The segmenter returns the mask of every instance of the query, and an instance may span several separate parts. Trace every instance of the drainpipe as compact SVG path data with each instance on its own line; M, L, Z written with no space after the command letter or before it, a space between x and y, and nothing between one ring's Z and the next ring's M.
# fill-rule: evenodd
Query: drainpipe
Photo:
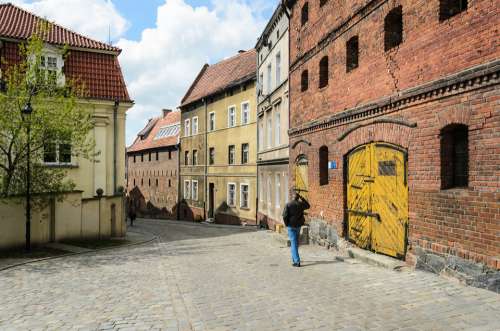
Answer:
M181 196L181 187L180 166L180 161L181 159L180 157L181 151L180 136L179 134L178 143L176 147L177 149L177 176L177 205L176 216L177 220L180 220L180 216ZM181 126L182 124L182 120L180 124Z
M120 103L118 99L116 99L114 103L113 110L113 127L114 125L113 132L113 152L114 150L113 157L113 192L115 196L117 193L117 118L118 108Z
M206 98L203 99L204 104L205 116L205 133L204 131L205 140L204 153L205 151L204 178L204 187L205 185L204 192L204 219L206 222L207 218L207 199L208 181L207 183L208 175L208 106Z

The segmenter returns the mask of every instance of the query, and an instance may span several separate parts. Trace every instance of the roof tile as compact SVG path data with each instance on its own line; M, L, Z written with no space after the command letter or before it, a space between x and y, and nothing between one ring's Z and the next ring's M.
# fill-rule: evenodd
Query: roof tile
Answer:
M176 125L180 127L180 123L181 115L179 111L175 111L169 113L165 116L159 118L151 119L145 127L140 133L143 133L149 131L149 133L145 136L143 138L139 135L131 146L127 150L127 152L138 152L153 149L177 145L179 142L179 134L180 130L173 130L174 134L165 137L161 137L157 134L164 128L170 126ZM153 128L151 130L149 127L151 123L155 123Z

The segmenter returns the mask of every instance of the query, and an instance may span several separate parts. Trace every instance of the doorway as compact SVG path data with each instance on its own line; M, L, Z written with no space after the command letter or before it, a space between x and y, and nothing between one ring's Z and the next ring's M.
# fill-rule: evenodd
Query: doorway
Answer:
M215 205L215 184L213 183L209 183L209 218L214 218L215 213L214 209Z
M347 178L347 211L348 239L353 242L359 247L402 259L405 258L408 227L408 193L407 170L407 152L396 146L384 143L373 143L358 147L349 154L347 158L348 165Z

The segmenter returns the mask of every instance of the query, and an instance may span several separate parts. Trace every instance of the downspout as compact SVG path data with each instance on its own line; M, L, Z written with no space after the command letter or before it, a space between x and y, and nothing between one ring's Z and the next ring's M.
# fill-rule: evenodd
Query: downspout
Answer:
M179 134L178 143L176 147L177 149L177 176L177 202L176 219L180 221L180 216L181 196L181 187L180 166L180 159L181 149L180 136Z
M208 107L206 98L203 99L204 104L205 116L205 128L204 132L205 138L204 154L205 152L204 177L204 219L206 222L207 218L207 201L208 181L207 183L208 177Z
M113 157L113 194L116 195L117 193L117 118L118 108L120 103L118 99L116 99L114 103L113 110L113 127L114 125L113 132L113 152L114 150Z
M259 162L260 142L259 121L259 111L260 107L259 98L259 92L257 89L256 94L257 104L256 115L257 143L257 154L256 161L257 167L256 190L256 225L258 228L259 224L258 216L260 205L259 207L260 179L259 173L260 169ZM256 88L258 85L263 83L259 81L260 64L259 59L259 53L257 50L256 55L257 70L256 81Z

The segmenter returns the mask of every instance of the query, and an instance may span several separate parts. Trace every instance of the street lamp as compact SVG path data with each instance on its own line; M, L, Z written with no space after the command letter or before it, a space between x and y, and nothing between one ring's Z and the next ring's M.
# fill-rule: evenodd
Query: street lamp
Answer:
M30 161L30 152L31 154L30 146L31 116L33 109L29 100L22 110L22 114L23 120L27 121L26 132L27 130L27 157L26 164L27 162L26 185L26 250L30 251L31 247L31 191Z

